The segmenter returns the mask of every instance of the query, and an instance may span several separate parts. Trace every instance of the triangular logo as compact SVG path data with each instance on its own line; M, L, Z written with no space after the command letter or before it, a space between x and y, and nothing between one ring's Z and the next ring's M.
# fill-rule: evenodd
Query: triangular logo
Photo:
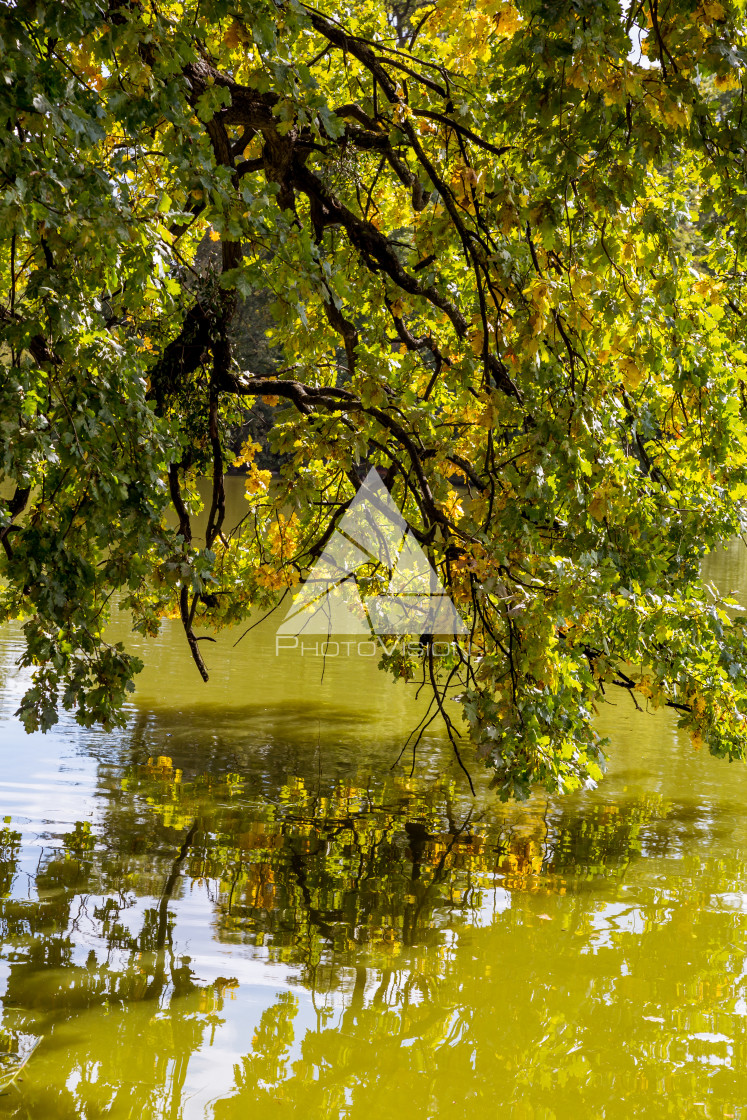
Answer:
M412 534L376 469L372 468L295 598L277 632L282 634L369 635L404 635L465 634L467 630L423 550ZM363 565L379 564L389 573L387 594L362 601L354 574Z
M339 530L354 541L374 559L389 569L393 568L407 525L376 469L372 468L347 509L339 525Z
M408 530L402 541L387 590L389 595L420 594L445 594L444 588L422 549Z
M350 578L340 584L334 585L319 597L301 604L303 593L295 600L289 613L278 628L277 634L306 635L325 635L328 639L335 635L360 635L370 639L371 627L354 578Z

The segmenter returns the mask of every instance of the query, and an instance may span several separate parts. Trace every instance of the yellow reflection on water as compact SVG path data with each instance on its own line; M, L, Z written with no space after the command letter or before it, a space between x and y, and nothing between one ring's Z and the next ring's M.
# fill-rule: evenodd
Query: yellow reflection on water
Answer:
M26 737L3 708L0 806L0 1116L56 1120L99 1117L237 1120L249 1117L452 1118L467 1115L527 1118L744 1116L747 1097L745 924L747 920L747 772L711 758L680 737L668 713L636 713L625 696L604 708L599 724L612 738L609 776L598 790L563 799L533 798L527 806L501 807L480 780L473 799L442 740L426 738L411 776L409 758L390 772L402 734L420 709L411 692L357 658L321 666L311 658L276 659L271 628L255 631L251 643L211 645L213 679L208 687L195 680L177 628L167 628L151 650L127 732L104 737L63 723L48 736ZM708 561L721 584L746 591L744 550L738 546ZM0 636L0 671L12 696L13 632Z

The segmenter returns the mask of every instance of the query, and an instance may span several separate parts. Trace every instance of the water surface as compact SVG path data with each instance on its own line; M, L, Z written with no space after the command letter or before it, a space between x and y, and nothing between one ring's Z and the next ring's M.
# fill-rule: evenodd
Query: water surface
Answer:
M472 1115L522 1118L747 1116L747 771L695 751L668 713L638 713L623 694L599 721L612 740L609 775L597 791L505 808L496 802L476 761L465 755L478 787L474 798L443 739L434 733L392 770L404 737L423 711L413 687L393 683L364 658L318 659L292 652L276 658L271 622L234 647L227 638L208 648L211 684L199 681L177 624L169 624L145 652L146 665L123 733L84 732L65 718L50 734L26 736L13 716L24 683L14 669L19 633L8 627L0 633L0 1117L225 1120L261 1117L437 1118ZM747 556L741 544L711 560L711 576L747 594Z

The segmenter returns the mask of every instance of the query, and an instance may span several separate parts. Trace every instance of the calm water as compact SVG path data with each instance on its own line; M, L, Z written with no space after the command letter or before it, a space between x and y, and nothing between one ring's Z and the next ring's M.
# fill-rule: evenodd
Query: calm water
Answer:
M66 719L50 734L27 737L12 716L24 683L14 672L18 632L0 632L0 1117L219 1120L270 1117L484 1117L747 1117L747 770L695 752L667 714L637 714L622 696L600 721L613 740L609 777L596 792L509 808L497 805L469 756L478 791L473 799L443 740L425 737L412 770L409 756L391 770L403 739L422 709L412 687L393 684L363 658L321 661L274 653L272 626L257 629L234 649L227 637L206 650L213 678L205 687L191 665L176 623L151 644L125 733L86 733ZM747 594L747 557L741 544L711 561L710 576Z

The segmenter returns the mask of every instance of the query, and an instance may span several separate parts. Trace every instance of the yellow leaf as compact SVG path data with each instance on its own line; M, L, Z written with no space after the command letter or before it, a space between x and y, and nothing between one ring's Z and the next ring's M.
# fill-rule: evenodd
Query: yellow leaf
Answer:
M234 19L224 35L223 42L228 48L236 48L248 41L248 34L246 30L238 20Z
M705 0L702 6L705 17L710 21L717 21L724 20L726 14L723 5L717 0Z
M589 512L594 519L598 521L602 520L607 510L607 496L600 488L595 492L595 496L589 504Z
M670 102L660 108L661 116L668 125L685 128L689 123L691 112L690 106L683 106L674 102Z
M633 388L637 388L644 376L643 372L637 364L632 358L623 358L620 363L620 370L626 380Z
M478 419L479 426L489 429L494 426L495 418L494 409L492 403L489 403L485 409L480 415Z
M253 464L253 461L256 455L261 449L261 445L253 441L250 436L244 443L240 449L238 456L234 461L234 467Z
M475 331L470 335L470 339L472 351L475 356L479 356L483 353L484 339L484 333L481 331Z
M581 67L576 63L570 72L567 78L567 84L575 88L581 89L585 89L588 83L583 75Z
M653 690L651 677L647 676L642 676L640 680L636 685L636 690L646 697L651 698Z
M266 470L259 470L251 463L250 470L247 475L245 485L245 492L247 496L266 491L271 480L271 472Z
M502 234L506 236L510 233L513 227L519 223L519 217L517 212L511 203L506 203L501 208L498 218Z
M504 36L508 37L513 35L521 25L521 19L516 9L513 4L507 3L502 5L499 9L493 16L493 20L496 33L500 36Z
M220 234L216 231L211 229L209 236L212 241L216 242L220 240Z

